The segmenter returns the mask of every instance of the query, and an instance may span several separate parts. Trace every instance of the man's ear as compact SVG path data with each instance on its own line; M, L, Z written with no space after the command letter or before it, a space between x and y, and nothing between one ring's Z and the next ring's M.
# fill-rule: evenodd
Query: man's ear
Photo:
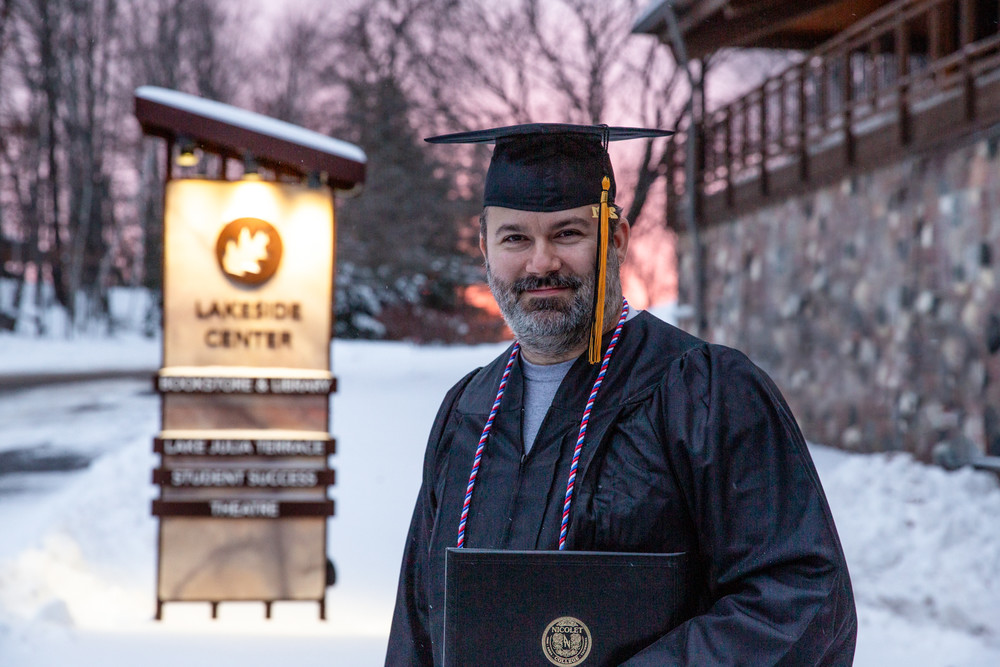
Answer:
M620 218L613 234L612 239L620 265L624 263L627 253L630 237L630 224L626 218L623 216Z
M484 259L487 260L488 258L486 243L486 240L483 234L479 234L479 247Z

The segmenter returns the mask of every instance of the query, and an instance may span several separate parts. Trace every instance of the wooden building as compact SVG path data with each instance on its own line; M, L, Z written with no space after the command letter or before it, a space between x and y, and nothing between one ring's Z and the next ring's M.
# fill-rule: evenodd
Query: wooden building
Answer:
M744 349L772 374L790 398L808 439L854 449L906 449L925 459L1000 454L1000 302L996 285L996 256L1000 246L1000 6L996 0L804 0L796 2L733 0L654 1L636 22L635 32L655 34L677 54L681 45L695 61L723 48L789 49L789 66L734 100L714 108L695 108L694 121L675 138L670 163L669 218L680 233L681 293L703 280L702 311L706 337ZM681 207L692 180L694 228L685 224ZM693 164L686 164L686 141L692 127L696 138Z

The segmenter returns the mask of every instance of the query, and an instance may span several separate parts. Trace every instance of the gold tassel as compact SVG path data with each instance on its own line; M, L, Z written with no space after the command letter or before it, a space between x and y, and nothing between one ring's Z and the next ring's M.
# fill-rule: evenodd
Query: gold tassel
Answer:
M605 176L602 182L602 189L600 209L598 254L598 269L596 279L596 301L592 331L588 352L590 364L600 363L602 359L602 352L601 347L604 323L607 259L609 236L609 215L610 208L608 202L610 179Z

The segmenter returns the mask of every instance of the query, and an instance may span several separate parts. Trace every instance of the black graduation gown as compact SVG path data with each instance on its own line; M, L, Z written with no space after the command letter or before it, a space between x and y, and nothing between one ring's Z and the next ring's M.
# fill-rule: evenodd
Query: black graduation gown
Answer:
M592 413L579 468L567 540L567 549L633 552L688 552L692 560L697 614L628 661L627 665L719 664L848 665L853 659L857 621L849 575L835 526L809 453L793 417L772 381L740 352L701 341L643 312L625 324ZM510 350L485 367L469 374L447 394L436 418L427 447L422 482L405 548L386 661L387 666L441 664L445 549L456 545L459 517L476 446L493 401ZM483 455L466 529L466 547L514 549L556 549L569 465L584 407L599 367L588 365L585 353L568 371L528 455L522 454L522 375L516 362Z

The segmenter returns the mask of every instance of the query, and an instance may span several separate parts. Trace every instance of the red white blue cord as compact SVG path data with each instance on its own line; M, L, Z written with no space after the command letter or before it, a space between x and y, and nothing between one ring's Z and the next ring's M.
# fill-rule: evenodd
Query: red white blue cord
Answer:
M623 307L614 333L603 358L599 373L588 399L581 422L577 440L573 455L564 503L559 540L559 550L564 550L571 504L579 461L591 413L600 387L606 375L612 353L617 343L629 311L629 303L623 299ZM501 379L496 397L478 443L463 504L458 533L457 548L464 548L465 530L471 503L472 496L484 448L504 394L512 367L520 349L519 343L515 342Z
M580 457L591 413L599 389L602 384L607 371L612 353L617 344L621 331L629 310L628 300L623 300L623 307L614 333L602 361L601 367L587 402L581 422L577 440L571 463L564 503L558 547L560 551L565 549L565 544L572 500Z
M506 388L511 369L520 349L519 343L515 342L501 379L496 397L478 443L464 501L459 525L457 547L463 549L465 537L465 529L469 512L473 490L477 476L485 444L487 440Z

